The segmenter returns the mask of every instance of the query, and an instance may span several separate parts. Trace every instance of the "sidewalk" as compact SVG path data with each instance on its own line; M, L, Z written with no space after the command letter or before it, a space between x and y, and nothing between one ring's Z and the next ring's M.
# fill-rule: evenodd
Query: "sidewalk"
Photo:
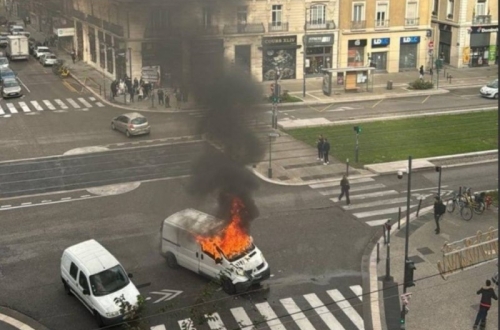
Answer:
M441 250L445 242L457 241L477 234L478 230L484 233L490 228L498 229L498 208L491 208L480 215L475 214L470 221L463 220L456 209L454 213L446 213L440 221L441 233L437 236L434 231L435 224L431 205L425 215L422 209L418 219L411 220L409 240L409 258L415 262L416 269L414 275L416 286L408 288L407 292L413 293L409 305L409 312L406 316L407 329L431 329L438 330L461 329L471 329L479 306L480 296L476 295L476 291L485 285L485 279L490 279L496 271L496 261L490 261L449 276L445 280L440 275L436 264L444 259ZM400 297L404 272L405 226L401 225L401 229L397 230L397 224L392 224L392 233L390 241L391 280L385 281L386 269L386 245L380 243L380 260L377 265L380 312L382 329L400 329ZM498 329L498 302L494 301L493 305L488 314L488 320L487 329Z
M0 330L13 330L17 329L22 330L50 330L33 319L23 314L8 308L0 306Z

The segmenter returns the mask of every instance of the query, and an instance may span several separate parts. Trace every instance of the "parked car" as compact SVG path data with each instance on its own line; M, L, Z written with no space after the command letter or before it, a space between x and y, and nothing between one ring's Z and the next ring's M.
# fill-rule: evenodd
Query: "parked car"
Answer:
M3 99L14 97L18 97L22 96L22 90L20 85L17 79L5 79L2 83L1 90L1 94Z
M57 58L55 54L51 53L45 53L47 54L42 54L40 57L40 63L44 66L51 66L57 63Z
M128 138L133 135L148 134L150 133L150 126L147 120L144 116L136 112L125 114L120 116L113 118L111 124L111 129L120 131L125 133Z
M6 56L1 56L0 59L0 68L8 68L9 66L9 61Z
M6 47L8 44L8 40L7 36L1 35L0 36L0 47Z
M49 48L45 46L37 46L34 51L33 56L38 59L43 53L49 53L51 52Z
M495 80L482 87L480 90L480 94L484 97L498 99L498 79L495 79Z
M9 68L0 68L0 83L2 83L2 85L5 80L14 79L16 79L16 75L17 76L14 71L13 71Z

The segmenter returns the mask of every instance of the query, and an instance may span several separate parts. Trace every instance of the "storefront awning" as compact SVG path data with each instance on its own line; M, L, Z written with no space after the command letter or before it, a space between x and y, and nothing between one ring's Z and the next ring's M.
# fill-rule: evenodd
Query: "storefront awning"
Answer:
M68 27L66 28L54 28L53 33L59 37L65 37L74 36L75 34L75 29L72 27Z

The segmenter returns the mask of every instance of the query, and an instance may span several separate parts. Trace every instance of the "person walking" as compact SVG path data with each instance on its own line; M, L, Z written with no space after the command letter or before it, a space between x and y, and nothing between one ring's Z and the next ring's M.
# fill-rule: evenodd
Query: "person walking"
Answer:
M111 87L112 100L114 100L117 94L117 92L118 82L115 80L114 79L111 83L110 89Z
M348 179L346 175L344 174L340 182L341 189L341 193L339 196L339 202L345 194L346 197L346 205L350 205L350 199L349 194L350 184Z
M164 93L162 89L160 87L157 91L158 100L158 104L160 105L164 105Z
M318 158L319 161L323 161L323 149L324 139L322 135L319 135L317 142Z
M141 86L139 87L138 96L138 101L142 101L144 98L144 92L143 88L144 90L143 86Z
M479 325L481 330L485 329L486 323L487 314L491 306L492 299L499 300L492 286L490 280L486 280L486 286L479 289L476 293L481 295L479 310L476 317L473 327L474 330L478 329Z
M436 226L435 233L438 234L440 233L440 229L439 222L441 217L446 211L446 207L442 201L438 196L435 197L434 208L434 215Z
M423 80L424 74L424 67L425 66L421 65L419 70L420 76L420 80L424 81Z
M324 140L322 151L323 151L324 165L330 164L329 163L329 159L328 157L330 149L330 145L326 137Z
M165 93L165 108L170 108L170 98L168 93Z
M75 64L76 60L76 52L74 48L73 48L71 52L71 56L73 64Z
M130 86L129 91L128 89L130 96L130 102L132 103L134 102L135 90L134 86L132 86L134 85Z

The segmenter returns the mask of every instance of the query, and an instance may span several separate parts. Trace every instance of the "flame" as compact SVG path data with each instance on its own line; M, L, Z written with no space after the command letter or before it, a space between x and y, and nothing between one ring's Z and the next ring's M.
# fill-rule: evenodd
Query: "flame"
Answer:
M240 198L234 197L231 202L231 220L228 226L223 229L220 233L210 237L197 236L196 239L202 246L202 250L212 255L216 259L222 258L217 248L218 247L228 259L232 257L232 256L237 255L245 251L251 243L252 239L247 233L242 226L241 213L245 206Z

